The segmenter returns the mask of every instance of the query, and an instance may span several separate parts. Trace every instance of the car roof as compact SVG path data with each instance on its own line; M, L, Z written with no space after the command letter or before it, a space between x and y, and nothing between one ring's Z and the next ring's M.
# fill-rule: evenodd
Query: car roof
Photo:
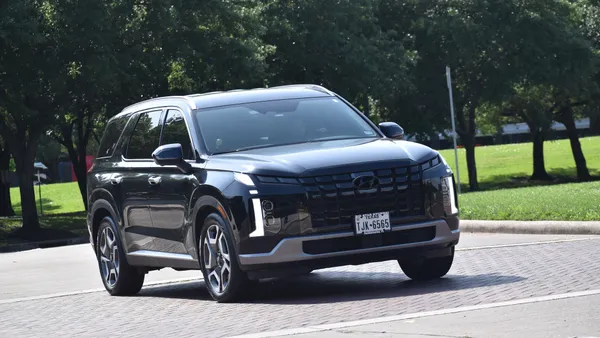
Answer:
M136 103L125 108L118 114L113 119L136 111L149 109L163 105L168 105L175 101L185 102L192 109L207 108L256 102L284 99L309 98L335 96L335 94L322 86L310 84L296 84L267 88L241 89L194 94L182 96L169 96L153 98Z

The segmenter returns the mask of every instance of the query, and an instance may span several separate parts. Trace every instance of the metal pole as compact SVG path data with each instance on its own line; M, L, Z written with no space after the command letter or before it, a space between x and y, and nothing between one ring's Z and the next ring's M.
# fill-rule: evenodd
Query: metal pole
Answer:
M43 209L41 189L41 180L39 168L37 172L38 174L38 185L39 197L40 211L40 215L43 215Z
M451 72L450 67L446 66L446 70L447 84L449 92L450 109L453 135L454 150L455 156L456 175L457 179L457 191L459 195L461 192L460 182L459 165L457 147L456 131L454 113L453 97L451 77Z

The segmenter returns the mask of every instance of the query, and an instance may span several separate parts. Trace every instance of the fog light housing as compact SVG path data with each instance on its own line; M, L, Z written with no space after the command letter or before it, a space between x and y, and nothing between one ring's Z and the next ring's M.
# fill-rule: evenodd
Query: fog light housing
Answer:
M250 237L261 237L265 236L265 231L272 233L278 233L281 229L282 222L281 218L275 216L275 204L270 200L261 200L257 198L252 200L252 204L253 208L255 229L251 234L250 232Z

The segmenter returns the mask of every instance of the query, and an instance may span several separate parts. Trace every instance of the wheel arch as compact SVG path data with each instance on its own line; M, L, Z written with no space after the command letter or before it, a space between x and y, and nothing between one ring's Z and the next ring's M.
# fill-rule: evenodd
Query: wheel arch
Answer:
M237 234L235 221L229 205L220 190L212 186L205 185L198 188L195 193L196 197L191 217L192 224L191 229L191 238L187 238L193 242L187 245L193 245L194 258L199 259L199 254L197 250L200 230L206 217L212 213L217 213L227 221L231 226L232 235L234 236L234 241L237 242Z
M108 216L111 217L113 221L117 227L117 236L121 237L120 232L119 226L120 220L117 213L113 207L110 202L104 199L98 199L92 204L91 211L91 238L94 249L96 248L98 231L101 220Z

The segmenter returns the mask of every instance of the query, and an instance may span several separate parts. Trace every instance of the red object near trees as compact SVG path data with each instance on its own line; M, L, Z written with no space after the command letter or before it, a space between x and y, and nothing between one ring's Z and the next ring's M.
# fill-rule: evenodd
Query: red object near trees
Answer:
M86 158L86 172L89 170L92 165L94 161L95 157L91 155L87 155ZM72 180L73 182L77 181L77 179L74 171L73 166L71 166Z

